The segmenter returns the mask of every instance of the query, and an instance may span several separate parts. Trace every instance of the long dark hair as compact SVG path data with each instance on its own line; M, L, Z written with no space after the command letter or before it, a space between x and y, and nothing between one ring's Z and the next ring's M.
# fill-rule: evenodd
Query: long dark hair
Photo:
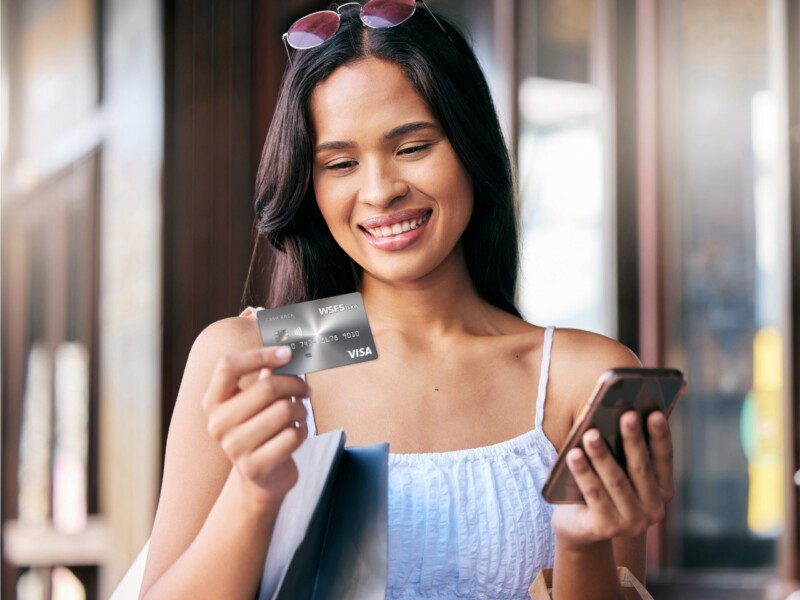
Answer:
M258 234L266 238L276 250L267 306L275 306L356 291L360 281L360 267L336 244L318 208L312 184L312 170L314 135L309 105L313 89L339 67L370 56L399 65L418 94L428 103L470 178L474 188L473 211L461 242L468 270L478 294L492 304L519 317L515 296L518 267L518 228L510 162L489 89L471 47L454 25L437 15L447 35L427 11L419 8L413 16L397 27L372 30L361 23L357 10L343 10L340 28L330 40L311 50L293 52L292 62L284 76L275 113L265 143L256 182L255 208Z

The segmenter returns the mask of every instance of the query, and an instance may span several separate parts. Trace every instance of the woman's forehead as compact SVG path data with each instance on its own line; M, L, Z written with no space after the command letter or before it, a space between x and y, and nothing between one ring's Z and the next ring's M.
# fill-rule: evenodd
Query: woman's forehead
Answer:
M376 135L403 122L414 121L436 121L429 106L415 90L400 67L393 63L373 58L368 58L338 68L314 89L309 102L317 141L330 138L339 139L345 134L352 135L354 131L373 131Z

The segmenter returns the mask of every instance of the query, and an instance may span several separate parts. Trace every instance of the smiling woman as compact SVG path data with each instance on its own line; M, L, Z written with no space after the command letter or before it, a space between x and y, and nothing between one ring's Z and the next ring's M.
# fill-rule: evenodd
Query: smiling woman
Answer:
M335 171L353 169L352 157L342 160L342 150L356 150L355 132L343 126L357 121L360 129L368 128L386 146L396 145L397 160L413 161L445 143L468 175L473 197L472 213L462 241L466 264L480 296L509 313L519 315L514 299L518 264L517 225L509 158L487 84L471 48L453 27L422 9L396 27L372 29L361 22L357 5L342 8L340 28L327 42L309 50L294 53L266 143L257 181L256 204L260 233L280 249L268 301L271 306L354 291L362 275L353 260L334 240L323 223L313 190L325 181L318 176L323 164ZM382 117L383 123L368 124L374 107L392 108L396 100L405 104L393 108L394 115ZM317 131L320 121L313 104L326 113L331 132ZM370 58L370 73L350 68ZM372 155L367 166L373 175L381 176L375 165ZM325 92L337 83L338 95ZM328 267L322 272L317 265L322 261ZM408 5L408 1L383 3ZM381 86L392 83L391 91Z
M170 430L162 490L142 592L145 597L254 597L281 504L299 476L291 454L310 436L344 427L350 444L389 441L387 598L525 598L538 571L553 566L553 590L558 600L622 598L615 566L626 566L643 579L645 528L661 519L673 489L670 432L663 414L653 412L644 423L630 411L621 418L629 478L592 430L583 438L586 451L574 450L567 464L588 503L552 507L539 492L561 446L601 373L610 367L638 366L638 359L618 342L593 334L525 323L516 308L517 228L510 164L486 82L469 45L453 26L407 0L373 0L364 7L368 20L353 2L323 17L337 20L311 48L294 52L263 153L257 184L256 211L260 233L277 248L277 264L267 305L274 306L360 291L373 333L379 359L297 377L274 373L290 359L288 348L262 348L256 320L246 315L213 323L198 337L189 359ZM388 6L402 15L375 29L371 18ZM296 23L290 35L322 19L316 17Z

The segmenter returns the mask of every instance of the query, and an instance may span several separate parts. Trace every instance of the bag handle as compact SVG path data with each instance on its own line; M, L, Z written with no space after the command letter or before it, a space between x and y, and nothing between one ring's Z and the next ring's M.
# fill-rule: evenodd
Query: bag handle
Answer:
M537 575L529 589L529 595L532 600L552 600L548 589L552 588L552 569L542 569ZM627 567L617 567L618 576L621 586L624 588L635 591L637 595L633 596L627 594L628 598L634 597L643 600L654 600L644 586L632 573Z

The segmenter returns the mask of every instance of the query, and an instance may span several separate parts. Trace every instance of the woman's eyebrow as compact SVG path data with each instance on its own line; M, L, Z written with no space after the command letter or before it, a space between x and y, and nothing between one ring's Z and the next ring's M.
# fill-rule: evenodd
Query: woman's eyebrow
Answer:
M414 132L427 129L438 131L440 130L439 126L434 123L425 121L417 121L403 124L393 128L383 135L385 140L390 140ZM356 142L348 140L342 140L340 141L329 141L320 143L315 147L314 152L318 153L331 150L351 149L357 146Z
M349 149L355 147L357 144L353 141L329 141L318 144L315 148L314 152L317 153L329 150L334 150Z
M396 127L392 129L384 135L384 139L388 140L402 136L406 134L415 132L420 130L429 129L439 130L439 127L435 123L423 121L417 121L404 124Z

